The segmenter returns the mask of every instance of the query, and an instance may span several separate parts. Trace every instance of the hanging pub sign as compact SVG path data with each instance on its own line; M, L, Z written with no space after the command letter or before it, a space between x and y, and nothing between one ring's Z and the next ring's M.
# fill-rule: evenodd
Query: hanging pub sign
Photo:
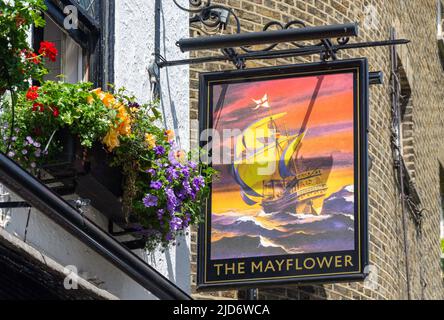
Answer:
M364 279L367 262L367 174L368 68L366 58L321 63L202 74L200 80L200 117L202 146L213 168L219 172L219 177L213 181L210 197L205 207L205 221L199 233L198 287L202 289L220 287L253 287L282 283Z

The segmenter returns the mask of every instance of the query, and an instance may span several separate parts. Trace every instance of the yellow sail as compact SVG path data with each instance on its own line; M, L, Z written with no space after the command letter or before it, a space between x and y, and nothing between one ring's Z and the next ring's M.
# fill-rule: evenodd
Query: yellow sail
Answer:
M254 152L255 150L259 150L263 148L267 145L267 141L274 139L277 132L275 128L270 128L270 126L274 121L284 117L288 113L279 113L281 114L272 115L268 117L262 119L254 123L244 130L243 134L237 138L235 153L236 157L240 157L239 156L246 151Z
M279 163L279 171L281 178L285 178L289 177L293 175L289 167L290 165L290 161L292 160L293 156L296 152L300 146L303 139L305 138L306 132L304 132L293 140L283 152Z
M262 197L265 195L264 188L267 183L271 181L280 181L284 178L280 175L279 169L280 161L284 154L288 157L287 165L291 158L289 151L290 150L297 148L297 144L301 141L303 137L290 136L288 137L282 137L259 150L254 151L253 153L247 154L243 153L241 157L237 158L234 164L234 172L236 180L241 186L244 192L248 195L254 197Z

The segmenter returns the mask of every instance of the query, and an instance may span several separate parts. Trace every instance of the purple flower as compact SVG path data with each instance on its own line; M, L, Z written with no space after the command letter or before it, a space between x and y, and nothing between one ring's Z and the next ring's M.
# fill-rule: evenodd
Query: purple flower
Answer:
M196 193L193 189L192 187L191 189L190 183L188 181L184 181L183 184L184 190L186 191L187 195L188 195L194 200L196 197Z
M183 224L184 228L187 228L188 227L190 222L191 222L191 215L189 213L185 213L185 219L183 220Z
M32 162L34 163L31 163L31 168L36 168L37 164L36 166L36 163Z
M175 166L179 165L179 163L176 157L175 152L176 151L171 151L170 153L169 151L168 159L171 164L171 165Z
M174 240L174 238L173 234L169 232L170 233L167 233L165 237L166 241L170 241Z
M182 175L186 178L189 178L190 174L190 172L189 168L185 167L181 170Z
M169 182L171 182L179 178L179 175L175 167L170 167L166 170L167 176L167 178Z
M187 195L187 191L185 189L181 189L178 193L177 191L177 198L178 198L182 201L184 201L186 199Z
M163 223L164 211L163 209L160 209L157 211L157 215L158 219L161 223L162 225Z
M195 162L191 161L188 163L189 167L193 170L196 170L197 166L197 164Z
M170 223L170 230L173 232L180 230L182 227L183 223L182 219L179 218L174 216L171 220Z
M156 171L155 170L151 168L152 169L147 170L146 172L152 176L155 176L156 175Z
M29 152L25 149L23 149L22 152L23 155L27 155L28 153Z
M201 176L199 176L194 178L192 184L195 190L198 191L203 187L205 186L205 181L203 177Z
M10 158L14 158L16 154L14 153L16 152L11 151L8 153L8 157Z
M12 136L12 141L15 142L16 142L18 138L15 136L13 138Z
M170 213L174 213L176 209L179 204L178 200L173 190L169 188L166 189L167 203L167 209Z
M134 102L130 103L129 106L130 108L134 108L139 109L140 107L140 105L138 103Z
M40 148L41 146L41 144L37 142L34 142L34 147L36 148Z
M26 137L27 142L32 145L33 143L34 145L34 139L33 141L32 137L28 136L29 137Z
M155 190L159 190L161 189L163 185L162 182L158 181L153 181L152 183L151 181L150 188L151 188Z
M161 156L165 154L165 148L162 146L156 146L154 150L157 156Z
M156 196L148 194L143 200L144 205L148 208L157 206L158 204L158 198Z

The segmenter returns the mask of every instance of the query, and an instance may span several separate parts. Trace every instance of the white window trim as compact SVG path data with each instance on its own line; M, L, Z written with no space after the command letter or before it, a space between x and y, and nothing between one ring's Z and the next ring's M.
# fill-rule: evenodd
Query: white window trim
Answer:
M437 35L438 39L443 39L444 37L443 30L444 20L444 5L442 1L443 0L437 0Z

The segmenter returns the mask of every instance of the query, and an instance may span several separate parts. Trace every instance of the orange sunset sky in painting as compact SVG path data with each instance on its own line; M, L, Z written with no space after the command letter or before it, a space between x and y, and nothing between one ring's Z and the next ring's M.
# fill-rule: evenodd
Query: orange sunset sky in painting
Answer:
M326 198L345 187L354 184L353 169L353 154L354 150L353 127L354 101L354 75L350 73L323 75L321 86L311 114L308 121L306 134L296 158L309 158L333 156L333 167L329 178L327 182L328 190ZM277 127L286 131L290 134L298 134L307 112L316 87L320 80L318 76L249 82L237 84L229 84L223 106L220 110L216 110L217 103L220 97L222 86L214 84L213 88L214 128L221 132L225 129L238 129L243 130L254 122L271 114L286 112L286 116L276 121ZM261 209L260 205L249 206L245 204L240 195L240 188L226 169L217 163L213 163L215 169L221 171L221 178L213 183L212 208L213 215L237 215L241 216L250 215L255 216L263 225L275 228L280 228L270 218L257 216ZM257 105L253 100L261 99L267 93L271 109L261 108L254 110ZM229 236L229 234L213 234L213 241ZM234 140L229 139L221 143L226 146L231 146ZM213 150L222 147L216 141L213 146Z

